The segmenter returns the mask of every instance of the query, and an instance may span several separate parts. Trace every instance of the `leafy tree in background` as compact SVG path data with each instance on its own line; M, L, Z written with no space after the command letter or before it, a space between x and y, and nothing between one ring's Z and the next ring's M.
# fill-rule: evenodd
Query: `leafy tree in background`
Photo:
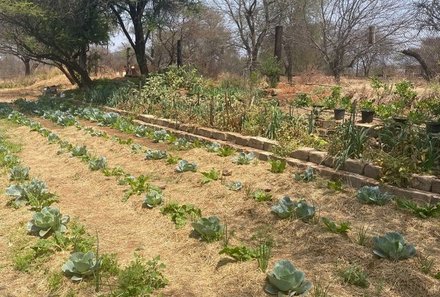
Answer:
M88 87L92 82L87 69L87 52L91 44L105 44L109 39L110 24L107 20L101 1L97 0L80 0L66 1L44 0L37 1L21 0L0 0L0 23L8 26L7 38L19 48L21 53L34 60L49 62L57 67L74 83L81 87Z
M175 11L179 11L183 6L196 7L199 1L195 0L141 0L137 1L133 0L114 1L110 0L108 4L118 24L135 52L136 58L141 74L145 75L149 72L147 64L148 60L153 62L151 57L146 52L147 43L154 31L163 24L167 23L168 19Z

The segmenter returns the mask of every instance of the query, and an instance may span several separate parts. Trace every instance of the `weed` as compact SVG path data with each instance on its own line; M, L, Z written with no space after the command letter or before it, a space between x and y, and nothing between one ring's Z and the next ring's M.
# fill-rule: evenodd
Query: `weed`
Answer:
M349 230L351 229L350 227L350 223L348 222L342 222L339 224L333 221L328 218L324 217L321 218L321 219L324 224L329 231L333 233L346 235Z
M118 286L111 296L124 297L149 296L154 290L165 287L169 281L164 276L162 272L165 267L165 265L161 262L159 257L153 259L149 261L145 261L142 257L136 256L134 260L124 269L120 271L118 278Z
M102 254L100 258L100 272L110 274L108 275L115 276L120 272L119 264L117 259L116 254Z
M271 169L269 170L273 173L283 173L286 168L287 163L286 162L285 160L270 160L269 162L271 165Z
M231 147L227 146L223 146L219 148L218 151L217 155L223 157L227 157L232 155L235 154L236 150Z
M440 203L438 204L429 204L421 205L413 201L406 199L396 199L396 203L399 208L408 211L412 213L420 218L425 219L432 217L439 217L440 215Z
M171 165L176 165L179 161L180 159L181 161L180 157L176 156L169 155L166 161L166 164Z
M325 286L319 281L315 281L314 283L313 290L311 293L311 296L314 297L329 297L328 291L329 287L329 285Z
M262 272L266 272L271 255L271 251L272 247L270 243L262 243L259 247L257 251L257 258L259 267Z
M47 280L47 282L48 288L51 293L54 293L60 290L61 286L62 286L64 277L62 273L58 272L52 272L48 275Z
M252 198L259 202L270 201L272 200L272 196L271 194L266 192L263 190L260 189L255 191L252 194Z
M171 220L175 223L177 228L179 228L183 227L186 223L188 219L195 219L201 217L201 210L198 208L192 205L179 205L176 203L169 203L168 205L164 206L161 210L162 214L170 216Z
M213 168L210 171L206 172L202 172L203 177L201 182L202 184L206 184L211 182L213 181L217 181L220 177L220 171L217 170Z
M430 274L434 265L434 259L428 256L424 256L420 255L421 256L417 257L420 267L420 270L425 274Z
M340 271L340 275L345 283L348 283L362 288L366 288L369 286L368 277L365 271L359 266L355 264L354 264Z
M25 272L28 271L33 262L35 258L35 252L31 249L23 249L14 254L13 259L13 264L15 269L19 271Z
M369 240L369 237L367 233L369 228L368 226L362 226L357 232L357 243L362 246L366 246Z

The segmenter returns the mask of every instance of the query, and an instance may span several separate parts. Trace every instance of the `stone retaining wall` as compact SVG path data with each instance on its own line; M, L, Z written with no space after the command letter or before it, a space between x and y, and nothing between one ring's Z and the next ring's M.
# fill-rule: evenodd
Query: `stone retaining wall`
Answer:
M283 158L291 166L298 167L304 169L310 166L316 170L319 174L327 178L334 179L340 179L351 186L359 188L365 185L378 185L385 190L396 195L430 203L435 203L440 202L440 179L434 176L413 175L411 182L411 188L400 188L393 186L380 184L378 180L381 176L382 172L382 168L376 165L367 163L361 160L350 159L346 160L343 166L338 170L334 170L334 158L328 155L328 153L305 147L298 149L291 153L289 157ZM271 152L276 145L277 147L277 142L266 138L247 136L233 132L227 132L215 129L208 128L190 124L184 124L171 120L143 114L139 115L126 111L108 107L104 107L106 111L119 113L119 114L135 118L137 123L144 125L153 129L164 129L181 137L185 137L195 140L216 141L223 145L228 145L239 151L253 151L260 160L266 161L270 159L278 158Z

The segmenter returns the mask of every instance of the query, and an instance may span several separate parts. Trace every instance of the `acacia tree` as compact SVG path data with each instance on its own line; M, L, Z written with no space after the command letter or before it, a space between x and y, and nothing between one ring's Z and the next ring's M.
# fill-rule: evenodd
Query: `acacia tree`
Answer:
M109 0L108 4L117 22L135 53L136 58L141 74L145 75L149 73L147 61L153 62L151 57L146 53L147 44L154 30L155 30L163 24L167 22L167 18L175 11L180 9L184 6L188 6L192 7L197 5L198 0L175 0L171 1L167 0L121 0Z
M394 41L403 40L402 36L407 30L411 20L411 15L408 13L411 6L406 1L358 0L320 0L319 5L317 10L305 10L315 15L307 20L309 29L319 27L320 35L309 34L315 46L321 53L329 69L338 83L345 68L352 67L359 58L369 52L376 45L368 43L368 28L372 26L376 28L377 36L375 44L380 44L384 42L389 42L394 36ZM313 0L308 0L306 6L313 2L317 2Z
M233 24L238 37L234 44L245 51L247 57L249 70L252 71L256 69L260 51L264 41L270 29L274 28L280 18L281 12L277 8L277 0L213 0L219 10L223 12L230 20Z
M34 1L24 0L0 0L0 22L8 26L7 36L9 42L16 45L20 52L32 59L52 64L60 68L70 81L75 83L82 87L88 87L92 82L86 66L87 52L90 44L101 44L108 41L109 26L99 0L81 0L67 1L45 0Z

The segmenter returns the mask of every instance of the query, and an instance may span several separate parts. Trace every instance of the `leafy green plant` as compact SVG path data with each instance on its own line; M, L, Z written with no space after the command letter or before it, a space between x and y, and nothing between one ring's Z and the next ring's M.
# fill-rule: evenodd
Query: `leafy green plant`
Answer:
M284 160L269 160L271 167L270 171L273 173L283 173L286 168L287 164L288 163Z
M297 93L292 104L295 107L308 107L312 105L312 100L310 96L306 93Z
M141 257L136 255L135 260L131 261L127 267L121 270L118 276L118 284L116 290L112 291L111 297L137 297L150 296L156 289L163 288L167 285L168 281L163 274L163 270L166 266L161 262L159 257L146 261Z
M416 250L414 246L406 243L402 235L396 232L389 232L383 236L373 237L373 253L379 257L383 258L387 258L391 260L396 261L406 259L415 256Z
M322 217L322 221L326 227L330 232L338 234L342 234L346 235L349 230L351 229L350 224L349 222L342 222L339 224L333 221L328 218L324 217Z
M221 146L218 150L217 155L221 157L227 157L232 155L235 154L236 150L233 148L229 146Z
M251 161L255 159L255 154L253 153L252 152L247 154L243 152L240 152L233 160L234 163L238 165L247 165L251 163Z
M118 177L127 175L124 170L120 167L116 167L112 168L111 169L107 167L102 170L102 173L106 176L116 176Z
M197 167L198 167L196 163L189 163L188 161L184 160L180 160L177 165L175 171L179 173L188 172L188 171L195 172L197 171Z
M295 180L300 181L306 182L307 183L313 181L316 177L314 171L315 170L311 167L309 167L302 173L298 174L298 173L294 175Z
M263 190L259 189L252 193L252 198L259 202L269 201L272 200L272 195Z
M218 253L221 254L225 254L231 257L237 261L248 261L254 259L258 257L258 254L256 250L248 248L249 247L243 246L226 246Z
M343 189L343 185L341 180L331 181L331 180L327 182L327 188L335 192L341 192Z
M224 232L224 227L220 222L219 218L215 216L205 218L201 218L195 222L192 223L192 227L194 228L194 231L198 233L204 241L211 242L219 240L223 236Z
M50 144L56 143L60 141L60 137L56 134L52 132L53 133L50 133L47 137L48 140Z
M106 158L101 156L102 157L92 157L89 161L89 169L93 171L101 170L106 168L107 166L107 162Z
M21 182L29 179L29 173L30 169L29 167L25 167L18 165L16 165L10 169L9 176L9 180L12 181L17 181Z
M272 56L268 56L263 59L261 64L260 67L260 72L267 77L268 82L270 87L275 89L279 81L279 78L282 73L282 69L281 64L277 59L277 58Z
M234 181L227 184L227 186L228 188L233 191L239 191L243 188L243 184L239 181Z
M371 204L384 205L391 201L392 197L390 194L381 192L378 186L363 186L363 187L359 189L357 193L357 197L358 201L364 204Z
M201 182L202 184L206 184L211 182L213 181L217 181L220 177L220 171L217 170L213 168L210 171L206 172L202 172L203 177Z
M85 253L81 252L74 252L69 258L67 262L66 261L62 267L62 270L66 275L71 277L71 280L76 281L80 281L84 278L95 274L98 270L100 266L100 261L93 252L89 252Z
M14 207L20 207L28 204L32 206L32 208L36 210L40 210L44 207L49 206L58 200L55 194L49 192L45 183L42 181L35 179L31 180L22 184L14 184L10 186L6 189L6 194L14 199L9 203Z
M167 164L170 165L174 165L178 164L179 160L181 160L180 157L176 156L169 155L166 161Z
M268 279L268 283L264 289L268 294L282 296L291 296L304 294L306 292L312 287L311 283L305 279L305 274L297 269L290 261L286 260L279 260L275 265L272 272L269 273L267 277Z
M161 209L162 214L170 216L171 220L175 223L177 228L179 228L183 227L186 223L188 219L196 219L200 217L201 217L201 210L193 205L179 205L176 203L169 203Z
M300 219L305 222L306 222L313 218L315 214L315 207L308 205L304 200L300 200L300 201L296 203L294 210L295 217L298 219Z
M163 203L163 195L161 190L157 189L149 189L149 190L146 195L143 202L143 206L149 208L153 208Z
M67 229L66 225L69 220L69 216L63 215L60 212L58 208L49 207L45 207L39 212L35 213L32 220L28 223L27 228L29 233L38 235L40 237L44 237L50 234L55 232L64 233Z
M348 283L362 288L366 288L369 286L368 277L365 271L360 266L356 265L351 265L348 267L340 271L340 275L345 283Z
M147 150L146 154L145 159L150 160L158 160L162 159L167 158L167 153L166 151L156 150Z
M419 217L423 219L426 219L432 217L439 217L440 215L440 203L434 204L429 204L421 205L411 200L401 198L395 200L398 207L402 209L410 212Z
M150 186L149 181L149 177L147 176L141 175L137 177L129 176L121 180L121 183L129 185L130 188L126 190L123 200L124 201L128 200L131 196L135 195L139 195L145 192L149 189Z

